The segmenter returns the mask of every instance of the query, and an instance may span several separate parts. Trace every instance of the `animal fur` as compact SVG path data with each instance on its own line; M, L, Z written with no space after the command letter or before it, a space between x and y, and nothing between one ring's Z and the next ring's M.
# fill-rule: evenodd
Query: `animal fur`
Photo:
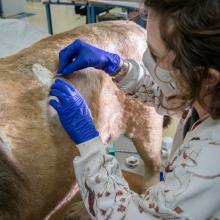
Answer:
M61 126L56 114L48 105L48 92L58 65L58 52L73 41L78 38L106 50L120 54L123 58L130 58L141 62L143 53L146 47L146 32L141 28L133 23L122 21L116 22L106 22L90 25L85 25L64 33L49 37L10 57L0 59L0 138L1 142L0 163L0 220L11 220L15 219L28 220L36 220L43 219L65 196L75 183L72 161L78 152L75 146ZM160 165L160 150L162 131L162 117L156 114L155 110L131 99L118 89L109 76L101 71L89 68L78 72L65 79L75 86L86 100L91 110L95 124L101 135L103 142L107 142L124 134L131 138L145 163L145 182L147 187L158 181L158 173Z

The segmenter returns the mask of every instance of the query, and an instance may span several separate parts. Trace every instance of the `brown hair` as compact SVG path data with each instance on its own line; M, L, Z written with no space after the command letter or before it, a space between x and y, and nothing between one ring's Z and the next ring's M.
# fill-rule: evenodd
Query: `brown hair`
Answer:
M211 106L206 106L204 103L204 96L200 98L200 92L203 80L208 78L208 71L210 67L220 72L220 0L145 0L145 6L150 8L158 14L160 18L160 30L161 36L167 48L175 53L175 58L172 64L177 73L176 79L179 85L185 85L187 92L183 97L187 100L192 102L198 100L206 109L214 119L220 118L220 84L218 84L205 95L212 94L212 101Z

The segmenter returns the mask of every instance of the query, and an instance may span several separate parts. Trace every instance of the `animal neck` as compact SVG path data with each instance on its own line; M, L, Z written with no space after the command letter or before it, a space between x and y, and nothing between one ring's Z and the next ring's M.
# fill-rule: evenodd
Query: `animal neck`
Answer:
M144 168L145 172L143 186L144 190L154 184L158 182L159 178L158 178L160 167L161 161L160 154L162 138L162 133L163 117L157 114L154 108L145 105L141 103L128 98L127 98L125 103L124 114L124 122L126 125L126 129L125 133L132 141L138 152L145 164Z
M103 81L102 82L102 87L100 91L99 100L99 107L97 116L98 116L96 123L98 129L103 142L108 144L108 142L116 139L121 135L125 133L126 128L126 124L124 118L124 114L123 116L125 106L124 106L126 98L124 94L116 87L110 78L111 77L105 77Z
M139 149L139 145L142 145L140 148L148 142L147 138L149 133L149 128L148 130L149 125L148 121L149 123L148 117L149 117L145 112L146 110L149 114L149 110L144 108L143 104L140 103L129 98L127 98L125 103L124 114L124 119L126 126L127 124L125 134L134 141L139 143L137 147L137 149Z

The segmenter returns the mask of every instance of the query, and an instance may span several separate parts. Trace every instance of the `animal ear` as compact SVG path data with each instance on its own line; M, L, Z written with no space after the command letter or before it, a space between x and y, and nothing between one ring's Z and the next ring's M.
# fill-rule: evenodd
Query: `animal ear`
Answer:
M32 69L33 72L37 79L41 84L49 86L51 83L53 79L54 74L49 70L41 65L42 64L35 63L37 64L33 64Z

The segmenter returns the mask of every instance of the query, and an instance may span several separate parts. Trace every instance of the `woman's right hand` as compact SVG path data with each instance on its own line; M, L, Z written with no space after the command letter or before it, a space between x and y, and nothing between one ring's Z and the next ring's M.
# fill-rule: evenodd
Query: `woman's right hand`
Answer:
M68 75L76 71L89 67L93 67L99 69L100 69L111 75L113 75L118 71L120 64L120 57L116 54L110 53L108 52L95 47L85 42L78 39L71 44L59 52L59 67L57 73L61 73L65 75Z

